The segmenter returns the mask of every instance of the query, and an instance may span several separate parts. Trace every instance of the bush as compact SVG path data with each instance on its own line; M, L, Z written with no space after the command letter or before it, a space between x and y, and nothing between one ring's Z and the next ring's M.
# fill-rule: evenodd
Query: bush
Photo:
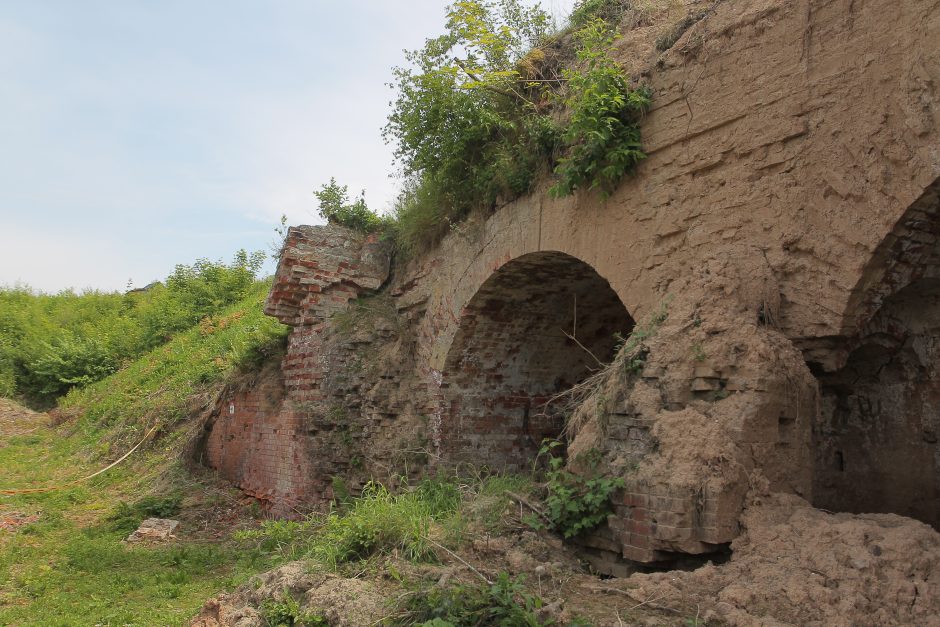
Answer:
M54 295L36 293L26 288L0 288L0 396L19 396L36 405L45 406L73 388L81 388L102 379L124 367L147 351L167 342L170 338L242 299L256 288L256 277L264 258L264 253L248 253L242 249L230 264L202 259L191 265L179 265L163 284L157 284L123 294L92 291L78 294L67 290ZM259 336L250 339L242 360L250 368L268 352L275 351L282 337ZM251 353L251 346L256 346L260 352Z
M445 225L461 220L472 208L491 206L501 197L514 197L529 191L540 166L546 163L558 137L551 120L537 110L537 95L542 89L533 89L519 70L519 61L545 38L551 25L548 15L538 7L528 8L518 0L456 2L448 11L447 34L428 40L423 50L406 53L413 68L394 68L395 84L398 94L383 134L388 142L396 143L395 155L408 182L399 213L408 242L413 242L422 225L430 222ZM418 218L418 224L406 224L411 217Z
M331 178L330 183L322 186L320 191L313 192L319 202L318 214L329 223L339 225L357 231L365 233L372 233L383 229L387 225L387 221L367 207L364 198L364 190L354 202L350 203L348 196L348 187L338 185L335 178Z
M610 57L608 51L613 41L613 32L603 20L594 18L575 34L580 46L576 55L585 68L577 70L567 69L563 72L570 88L565 102L571 110L571 117L563 136L565 152L555 170L560 178L550 191L557 196L567 195L582 187L597 189L605 196L613 190L625 174L633 171L638 163L646 157L641 146L639 120L650 104L650 92L647 88L632 89L623 71Z
M608 54L616 31L610 25L621 17L627 4L620 0L583 0L570 17L576 32L578 66L556 73L546 55L551 20L538 8L525 8L519 0L479 1L463 0L449 8L446 34L428 41L422 50L407 53L412 67L394 69L397 96L383 134L392 143L406 183L396 205L394 232L404 253L416 253L436 243L474 208L489 209L530 192L539 176L553 171L559 176L551 192L559 197L589 187L606 194L646 156L641 150L639 120L651 101L648 89L632 89L626 76ZM570 120L562 125L561 108L570 110Z
M548 494L545 500L546 514L551 521L553 529L562 533L565 538L573 537L594 529L603 522L612 511L611 497L616 490L623 488L624 482L622 478L605 477L597 472L597 462L591 464L592 475L586 476L573 473L565 468L565 463L562 457L552 455L552 450L562 444L557 441L546 441L541 448L539 456L548 455L549 468L546 474ZM538 526L537 520L530 521Z
M201 258L191 265L179 264L167 279L165 287L155 286L151 304L140 312L144 330L144 346L149 349L164 343L174 335L195 325L201 320L244 298L253 287L258 273L266 255L260 251L250 253L239 249L230 265L220 261L215 262Z

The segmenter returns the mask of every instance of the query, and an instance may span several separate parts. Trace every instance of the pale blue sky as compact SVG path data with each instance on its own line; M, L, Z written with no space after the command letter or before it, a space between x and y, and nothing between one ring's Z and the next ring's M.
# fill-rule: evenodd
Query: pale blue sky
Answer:
M403 63L402 49L420 48L425 38L442 32L445 0L359 0L355 1L251 0L6 0L0 3L0 285L23 282L45 291L73 288L123 289L130 278L137 287L166 276L176 263L189 263L199 257L229 259L237 248L267 249L280 215L285 212L292 224L317 222L312 191L333 176L353 190L363 189L372 208L385 208L395 196L397 184L391 177L391 149L380 139L391 96L391 67ZM574 0L545 0L542 5L560 15L568 12Z

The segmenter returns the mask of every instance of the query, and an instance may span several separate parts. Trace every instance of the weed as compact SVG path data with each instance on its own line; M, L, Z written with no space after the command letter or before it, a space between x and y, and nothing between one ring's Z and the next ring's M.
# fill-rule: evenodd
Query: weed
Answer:
M368 233L379 231L387 226L388 221L369 209L365 203L364 190L354 202L349 202L347 186L341 186L336 182L335 178L331 178L329 184L324 184L319 191L314 191L319 203L318 214L329 223L336 224L359 232Z
M573 473L565 468L565 460L552 452L563 444L557 440L546 440L540 449L539 456L548 456L548 468L546 475L548 494L545 499L546 515L551 522L553 528L563 534L565 538L573 537L593 529L603 522L613 509L610 498L614 492L624 486L624 479L604 476L597 472L599 455L584 460L590 468L590 475L586 476ZM537 519L531 518L529 522L536 526L541 526Z
M564 104L571 110L571 117L562 137L566 147L555 171L560 178L550 191L556 196L568 195L580 188L598 189L604 196L610 194L625 174L633 171L646 156L641 147L639 121L649 106L652 94L646 87L632 89L622 69L609 55L615 33L606 22L597 17L588 21L574 34L580 45L576 54L584 69L566 69L563 73L569 87Z
M700 342L692 345L691 351L693 360L697 362L704 362L707 356Z
M569 17L569 24L575 28L581 28L591 21L597 19L613 24L617 23L629 7L631 3L627 0L580 0L575 6Z
M537 612L544 604L540 598L526 591L523 578L513 578L507 573L501 572L494 583L477 585L453 584L445 587L429 586L416 590L405 602L402 614L394 620L393 625L421 625L437 627L454 627L460 625L499 625L529 627L554 624L540 619Z
M282 600L266 599L262 602L260 610L265 623L269 627L328 627L329 623L320 612L304 611L298 602L290 595L289 591L285 589L282 594Z

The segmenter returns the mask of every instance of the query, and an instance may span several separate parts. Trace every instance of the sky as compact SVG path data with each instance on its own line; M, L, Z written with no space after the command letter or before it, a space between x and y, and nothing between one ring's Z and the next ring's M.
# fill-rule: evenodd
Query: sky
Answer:
M90 289L121 290L164 278L179 264L202 258L230 260L238 249L269 251L282 213L291 225L319 223L313 191L334 177L354 193L364 189L370 208L388 209L397 192L391 149L380 137L393 95L391 67L404 64L403 49L420 49L425 39L442 33L447 0L4 0L0 3L0 285L25 284L46 292ZM567 14L575 0L543 0L542 6L560 17Z

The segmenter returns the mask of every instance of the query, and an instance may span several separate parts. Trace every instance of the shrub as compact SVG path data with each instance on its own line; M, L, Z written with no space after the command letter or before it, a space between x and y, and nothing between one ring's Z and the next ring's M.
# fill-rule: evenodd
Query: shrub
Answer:
M397 96L383 133L386 141L395 144L395 155L404 175L405 187L396 204L394 232L402 251L411 255L436 243L474 208L490 209L531 191L537 178L553 169L559 178L551 192L559 197L586 186L606 194L646 156L641 150L639 120L651 101L648 89L631 89L628 78L608 54L615 33L610 23L619 19L628 4L620 0L583 0L571 16L578 48L578 67L563 70L560 78L545 52L551 26L548 16L538 8L525 8L519 0L463 0L449 9L446 34L428 41L423 49L407 53L411 67L393 69ZM561 124L562 115L551 110L562 107L571 111L569 122Z
M153 289L152 302L140 312L144 331L144 346L149 349L164 343L174 335L195 325L201 320L244 298L251 291L266 254L260 251L250 253L239 249L230 265L220 261L214 262L207 259L199 259L193 265L179 264L167 279L165 287L159 285Z
M566 539L594 529L603 522L612 511L611 495L625 485L623 479L603 476L597 470L596 459L591 465L591 474L587 476L573 473L565 468L564 458L552 454L553 449L562 445L556 440L543 443L538 456L548 456L548 469L546 474L548 494L545 500L545 513L555 530L561 532ZM532 521L538 527L537 521Z
M420 224L434 223L446 225L460 220L474 207L491 206L501 197L513 197L529 191L538 169L552 152L557 136L550 119L537 111L536 92L527 84L517 64L546 37L551 24L548 15L538 7L526 7L519 0L481 1L458 1L449 9L446 34L429 40L423 49L406 53L413 68L394 68L394 86L399 91L383 134L387 141L395 144L395 155L408 182L399 215L402 221L414 216ZM412 234L419 232L419 227L406 224L402 229Z
M37 353L27 364L26 383L33 391L43 396L56 397L66 392L73 386L83 386L103 378L116 371L119 365L118 356L111 351L106 336L102 337L103 330L93 328L86 336L66 328L60 330L48 341L40 340Z
M256 288L256 277L264 258L264 253L248 253L242 249L230 264L202 259L191 265L178 265L166 281L124 294L89 291L80 294L64 291L54 295L36 293L27 288L0 288L0 396L19 396L36 405L45 406L72 389L87 386L119 370L149 350L169 341L172 337L243 298ZM256 362L258 356L246 350L245 364ZM256 342L263 349L267 338L258 337ZM270 340L275 348L278 341Z
M647 88L632 89L624 72L609 55L608 51L613 41L613 32L603 20L595 18L589 21L575 35L579 43L577 56L584 69L566 69L563 73L568 82L566 104L571 110L571 117L563 135L565 150L555 171L560 178L550 191L557 196L567 195L582 187L597 189L603 194L609 194L625 174L631 172L646 155L641 149L639 119L649 106L651 94Z
M318 214L332 224L337 224L353 230L365 233L372 233L383 229L388 222L367 207L364 198L364 190L355 201L349 203L348 187L339 185L334 178L330 178L330 183L322 186L320 190L313 192L319 202Z

